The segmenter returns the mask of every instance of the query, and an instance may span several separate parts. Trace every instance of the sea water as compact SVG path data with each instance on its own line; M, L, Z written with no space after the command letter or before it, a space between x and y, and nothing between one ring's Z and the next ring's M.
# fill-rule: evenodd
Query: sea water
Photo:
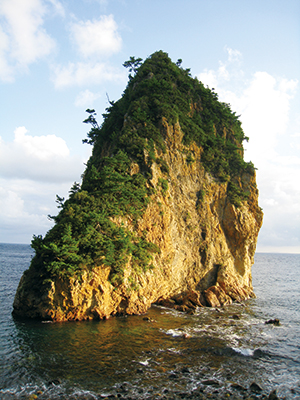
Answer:
M253 285L257 298L219 309L207 308L199 309L194 316L160 307L152 307L147 314L148 320L143 316L136 316L112 318L104 321L55 323L14 320L11 314L14 296L23 271L28 268L33 252L29 245L0 244L0 399L22 399L37 394L39 399L76 398L97 398L129 392L132 398L141 398L175 392L191 393L199 387L208 395L217 389L221 394L236 384L248 389L253 381L267 394L275 388L278 396L293 399L300 399L300 255L290 254L256 254L253 269ZM264 322L278 317L281 324L277 326Z

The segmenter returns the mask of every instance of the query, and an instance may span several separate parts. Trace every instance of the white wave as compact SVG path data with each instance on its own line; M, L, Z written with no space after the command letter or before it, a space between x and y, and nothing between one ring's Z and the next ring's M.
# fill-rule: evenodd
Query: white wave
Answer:
M138 363L144 366L148 366L149 364L149 359L144 360L146 361L139 361Z
M174 337L178 337L183 335L183 332L181 331L179 331L175 329L170 329L164 332L168 335L170 335Z
M242 354L244 356L253 356L254 354L254 350L245 348L237 348L233 347L232 349L236 352Z
M173 348L169 348L166 350L172 353L180 354L182 352L180 350Z
M191 334L190 329L170 329L166 331L163 330L164 333L173 337L177 337L190 338L191 336Z

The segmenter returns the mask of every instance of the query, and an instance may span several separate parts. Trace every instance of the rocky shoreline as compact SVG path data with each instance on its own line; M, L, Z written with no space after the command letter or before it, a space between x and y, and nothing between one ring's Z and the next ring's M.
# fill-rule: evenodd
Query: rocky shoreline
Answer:
M265 390L255 382L251 383L249 387L245 387L239 384L233 382L226 386L219 381L214 379L208 380L203 380L194 390L171 390L166 388L159 391L155 387L145 388L138 388L127 382L121 384L109 393L100 393L102 394L88 393L65 394L58 390L56 395L49 394L49 390L44 391L37 391L30 395L14 397L10 397L10 399L43 400L57 399L64 400L107 400L111 399L128 400L179 400L183 399L216 400L284 400L288 398L282 398L277 396L277 390L274 389L269 392ZM173 374L169 376L169 379L174 380L174 387L176 387L175 381L180 378L179 374ZM56 387L54 382L49 383L51 388ZM181 371L181 373L186 375L188 371Z
M211 380L204 380L195 390L189 391L172 391L168 389L164 389L160 392L156 390L152 389L145 391L138 389L136 394L136 389L132 390L129 384L121 384L118 394L110 394L103 398L106 399L121 399L128 400L130 399L135 400L139 399L152 400L169 400L192 399L197 399L226 400L224 399L240 400L244 399L251 400L281 400L277 395L276 388L267 394L261 387L254 382L247 388L244 387L238 384L232 383L229 388L225 389L222 387L222 383L213 379ZM92 400L92 397L83 397L79 400ZM98 399L103 399L102 394Z

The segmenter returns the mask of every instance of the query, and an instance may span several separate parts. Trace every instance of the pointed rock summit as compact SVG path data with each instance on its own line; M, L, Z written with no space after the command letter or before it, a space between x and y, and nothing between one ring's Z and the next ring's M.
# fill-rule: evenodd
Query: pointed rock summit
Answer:
M144 61L133 57L123 65L130 70L129 81L122 97L107 109L100 127L97 122L95 110L87 110L89 117L84 121L92 126L85 141L93 145L93 152L84 171L81 185L74 184L66 201L57 196L60 211L53 219L55 224L44 237L34 236L32 242L35 255L28 270L22 276L15 296L13 312L16 316L58 321L100 319L115 315L144 313L155 302L184 311L192 312L196 307L207 306L217 307L254 296L251 278L251 268L263 215L259 206L254 165L243 160L243 141L247 140L237 117L228 104L219 102L217 94L206 87L181 66L180 61L173 63L165 52L158 51Z

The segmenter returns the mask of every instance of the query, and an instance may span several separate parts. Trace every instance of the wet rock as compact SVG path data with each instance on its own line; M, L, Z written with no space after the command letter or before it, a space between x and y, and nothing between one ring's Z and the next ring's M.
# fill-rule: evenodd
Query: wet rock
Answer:
M174 372L173 372L169 375L169 379L178 379L178 374Z
M281 324L280 325L280 320L276 318L275 319L271 319L267 321L265 321L265 324L272 324L276 326L280 326Z
M258 383L252 382L250 386L251 393L252 392L256 393L260 393L262 392L262 388L257 384Z
M190 290L178 294L168 299L164 298L160 298L156 303L165 307L175 309L178 311L185 312L189 314L194 314L197 307L202 307L206 306L206 302L204 296L199 292L195 290Z
M185 305L177 305L177 303L174 307L174 309L178 310L176 311L186 312L190 309Z
M253 356L255 357L253 358L258 358L263 357L265 353L260 349L255 349L254 352Z
M185 367L183 367L180 372L183 373L190 373L191 372L189 368Z
M214 308L216 307L220 307L221 305L216 294L210 289L212 288L208 288L208 289L204 291L205 298L207 305Z
M174 308L175 304L176 304L174 300L171 299L161 298L157 301L157 305L158 304L164 307L169 308Z
M124 384L123 382L119 389L124 392L127 392L129 390L129 386L128 383L124 382Z
M214 379L209 379L205 380L201 382L203 385L210 386L216 386L216 387L220 386L220 382Z
M192 306L202 307L204 306L203 301L204 299L202 294L201 296L201 293L194 290L191 290L187 292L185 297L183 300L183 302L189 304L190 308Z
M235 383L233 383L232 382L231 387L241 392L246 392L247 390L247 389L239 384Z
M54 385L58 385L62 382L58 379L54 379L54 380L48 382L48 386Z
M192 315L193 315L197 312L196 311L195 309L191 309L191 308L187 310L187 314Z
M221 286L217 283L217 284L210 287L206 290L204 291L204 295L208 306L213 307L219 307L225 305L231 304L232 300L230 296L228 296Z
M280 400L276 393L276 389L272 391L271 391L268 397L268 400Z
M155 322L155 320L151 319L151 318L147 316L142 318L144 319L142 320L150 322Z

